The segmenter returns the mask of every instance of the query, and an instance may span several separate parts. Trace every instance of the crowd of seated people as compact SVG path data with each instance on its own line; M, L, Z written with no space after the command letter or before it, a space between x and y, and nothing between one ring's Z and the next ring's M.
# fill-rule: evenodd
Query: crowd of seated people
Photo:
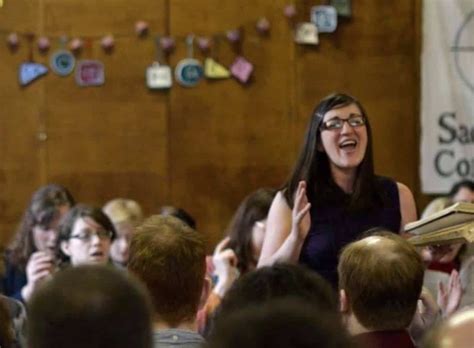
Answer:
M196 227L195 219L183 209L166 206L159 213L146 218L138 202L128 199L113 199L102 208L76 203L69 191L60 185L48 184L34 193L11 245L5 250L0 303L0 347L24 348L63 347L256 347L358 347L362 348L467 347L473 342L474 316L471 308L461 308L462 297L469 289L463 288L457 257L467 246L454 246L436 258L433 251L417 250L404 238L383 228L373 229L343 247L338 257L337 272L338 288L308 266L289 260L276 258L258 265L266 230L266 220L277 190L260 189L248 195L239 206L211 257L206 254L206 238ZM442 263L448 263L450 277L437 293L427 288L426 274ZM296 198L291 217L297 220L291 227L297 233L306 227L302 221L310 208L301 198ZM449 198L455 202L458 191L470 186L460 185ZM451 337L451 345L441 345L442 337Z

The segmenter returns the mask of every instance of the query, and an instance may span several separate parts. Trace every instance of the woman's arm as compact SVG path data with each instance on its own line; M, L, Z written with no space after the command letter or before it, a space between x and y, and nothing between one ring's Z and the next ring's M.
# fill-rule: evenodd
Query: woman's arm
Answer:
M291 210L286 201L282 193L278 192L272 203L268 216L265 236L261 254L258 264L259 267L270 265L278 261L283 262L297 262L305 239L310 227L310 217L309 210L311 206L307 199L306 192L306 183L302 180L298 186L295 198L294 208Z
M417 213L415 201L412 193L409 188L405 185L401 183L397 183L400 205L401 219L400 232L404 233L404 226L409 223L417 220Z

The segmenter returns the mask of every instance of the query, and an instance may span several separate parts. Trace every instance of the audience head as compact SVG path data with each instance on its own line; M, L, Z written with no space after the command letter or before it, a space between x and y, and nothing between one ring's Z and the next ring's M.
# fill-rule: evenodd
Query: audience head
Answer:
M42 187L34 193L28 206L23 216L16 234L16 238L11 248L11 252L12 262L24 269L31 254L37 251L49 251L53 252L56 246L58 233L57 228L61 218L75 203L74 199L68 190L62 186L55 184L50 184Z
M276 192L274 189L261 188L247 196L240 204L232 219L226 234L230 237L229 247L234 250L238 259L238 266L240 273L245 273L256 268L257 263L260 255L265 233L267 215Z
M449 194L449 196L452 202L456 203L457 202L463 202L474 203L474 181L468 180L464 180L455 184L452 188Z
M143 213L139 204L135 200L118 198L107 202L103 208L104 213L109 217L115 228L117 235L110 247L110 256L112 261L116 264L124 266L127 264L129 256L129 251L131 239L137 225L141 223L143 219Z
M422 348L468 348L472 347L474 340L474 309L470 308L468 309L462 310L454 314L450 317L433 328L425 338Z
M209 339L208 348L238 348L242 347L251 348L269 347L276 348L347 348L352 347L351 343L335 312L329 312L325 313L320 311L301 299L279 299L260 304L253 304L237 310L231 313L218 324Z
M84 264L106 264L109 260L110 246L116 235L115 228L110 220L101 209L83 204L78 204L69 211L62 222L59 228L59 235L57 251L60 260L64 263L69 263L73 266Z
M177 218L185 223L190 227L193 229L196 229L196 222L195 220L188 212L181 208L179 208L172 206L163 206L160 210L160 215L167 216L173 216Z
M125 273L108 266L84 265L61 271L51 280L43 285L35 292L29 305L28 340L29 348L80 348L84 347L93 348L123 348L138 347L151 348L151 311L145 290L134 280Z
M322 310L332 312L337 312L338 308L337 299L332 288L328 282L315 272L300 265L286 264L277 264L270 267L263 267L244 275L236 281L232 287L226 294L216 314L216 321L218 321L236 310L252 305L261 305L271 300L292 297L302 300L311 305Z
M130 272L134 273L146 286L150 292L155 314L155 320L170 327L175 327L181 324L194 321L200 304L203 291L206 287L205 278L205 260L206 254L203 236L175 217L169 216L154 215L144 221L142 225L137 228L137 232L132 238L128 268Z
M368 237L350 244L343 249L338 266L341 308L344 314L355 317L359 324L369 330L398 330L407 328L414 315L423 284L424 268L423 261L415 248L407 241L395 234L387 233L382 235Z

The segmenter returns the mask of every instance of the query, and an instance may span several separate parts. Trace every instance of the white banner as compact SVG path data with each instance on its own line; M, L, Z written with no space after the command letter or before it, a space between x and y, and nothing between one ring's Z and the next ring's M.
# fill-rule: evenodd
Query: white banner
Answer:
M421 129L422 133L421 146L421 174L422 192L427 193L446 193L454 183L463 179L474 179L474 0L424 0L423 5L421 75Z

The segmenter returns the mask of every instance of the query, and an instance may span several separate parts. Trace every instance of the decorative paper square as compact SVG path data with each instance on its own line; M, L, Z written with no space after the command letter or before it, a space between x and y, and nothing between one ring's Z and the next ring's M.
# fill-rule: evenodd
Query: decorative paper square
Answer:
M77 84L84 87L89 86L99 86L105 84L105 79L104 66L101 61L93 60L80 60L77 64L75 76Z
M337 27L337 13L336 9L332 6L315 6L311 8L311 22L316 25L320 33L330 33L335 31Z
M243 57L241 56L240 56L236 58L231 67L230 70L233 76L239 80L240 82L244 83L248 82L249 79L253 70L253 65Z

